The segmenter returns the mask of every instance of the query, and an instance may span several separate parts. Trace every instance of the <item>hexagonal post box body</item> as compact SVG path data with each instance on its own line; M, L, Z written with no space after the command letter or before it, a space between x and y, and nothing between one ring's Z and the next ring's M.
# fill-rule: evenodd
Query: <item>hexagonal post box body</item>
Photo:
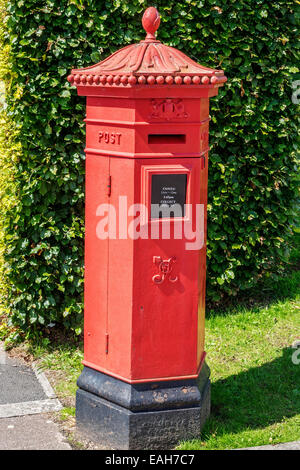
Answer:
M84 368L78 381L77 404L77 425L94 439L114 448L165 448L186 437L197 437L209 410L209 373L205 363L204 337L206 249L206 222L209 116L209 98L217 94L218 88L226 79L223 72L202 67L180 52L157 41L152 31L159 25L157 10L150 8L144 13L143 24L148 34L144 41L122 49L95 66L73 71L68 80L77 87L78 94L86 97L86 200L85 271Z

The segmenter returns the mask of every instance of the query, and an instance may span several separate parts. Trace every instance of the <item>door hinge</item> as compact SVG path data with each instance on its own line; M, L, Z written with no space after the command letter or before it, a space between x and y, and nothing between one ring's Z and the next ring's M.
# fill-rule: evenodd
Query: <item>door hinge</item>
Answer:
M206 158L207 157L203 156L201 158L201 169L205 169L206 162Z
M109 175L108 178L107 191L107 195L110 196L111 194L111 175Z
M109 342L109 334L106 333L105 336L105 353L108 354Z

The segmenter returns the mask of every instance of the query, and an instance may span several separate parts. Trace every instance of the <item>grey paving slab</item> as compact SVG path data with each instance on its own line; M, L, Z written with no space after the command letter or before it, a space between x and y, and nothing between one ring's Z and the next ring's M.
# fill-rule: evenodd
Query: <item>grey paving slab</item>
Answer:
M37 367L25 364L18 359L10 358L4 350L3 344L0 343L0 450L71 450L70 446L65 440L57 425L49 417L49 411L59 411L62 407L46 377L42 371L39 371Z
M46 399L47 397L35 373L31 367L13 363L11 361L7 360L6 364L0 364L0 404L15 403Z
M30 416L23 416L15 418L4 418L0 419L0 450L71 450L71 446L66 442L59 430L58 425L44 415L34 415Z
M56 399L48 399L44 400L36 400L25 402L6 404L0 405L0 418L7 418L27 415L38 414L53 411L58 411L62 409L60 402Z
M243 449L236 449L239 450L300 450L300 441L292 441L294 442L283 443L275 445L270 445L260 446Z
M29 365L25 364L16 358L10 358L4 349L3 345L0 341L0 418L9 418L15 416L21 416L60 410L62 407L60 403L56 398L55 394L44 373L38 369L35 365Z

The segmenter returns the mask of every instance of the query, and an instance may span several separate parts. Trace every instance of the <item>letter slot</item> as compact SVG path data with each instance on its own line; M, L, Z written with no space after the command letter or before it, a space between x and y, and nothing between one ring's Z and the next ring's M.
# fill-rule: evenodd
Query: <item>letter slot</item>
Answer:
M149 134L148 137L148 144L182 144L186 143L186 135L184 134Z

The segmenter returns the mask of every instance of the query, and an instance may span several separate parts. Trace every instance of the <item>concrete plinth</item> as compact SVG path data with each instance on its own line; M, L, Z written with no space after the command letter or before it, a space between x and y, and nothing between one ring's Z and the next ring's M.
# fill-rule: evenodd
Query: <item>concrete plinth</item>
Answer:
M199 438L201 430L210 412L210 390L209 369L205 363L197 380L155 382L139 384L129 384L89 368L85 367L78 381L79 388L76 397L76 418L77 428L80 434L94 442L109 448L121 450L150 449L171 449L182 440Z

